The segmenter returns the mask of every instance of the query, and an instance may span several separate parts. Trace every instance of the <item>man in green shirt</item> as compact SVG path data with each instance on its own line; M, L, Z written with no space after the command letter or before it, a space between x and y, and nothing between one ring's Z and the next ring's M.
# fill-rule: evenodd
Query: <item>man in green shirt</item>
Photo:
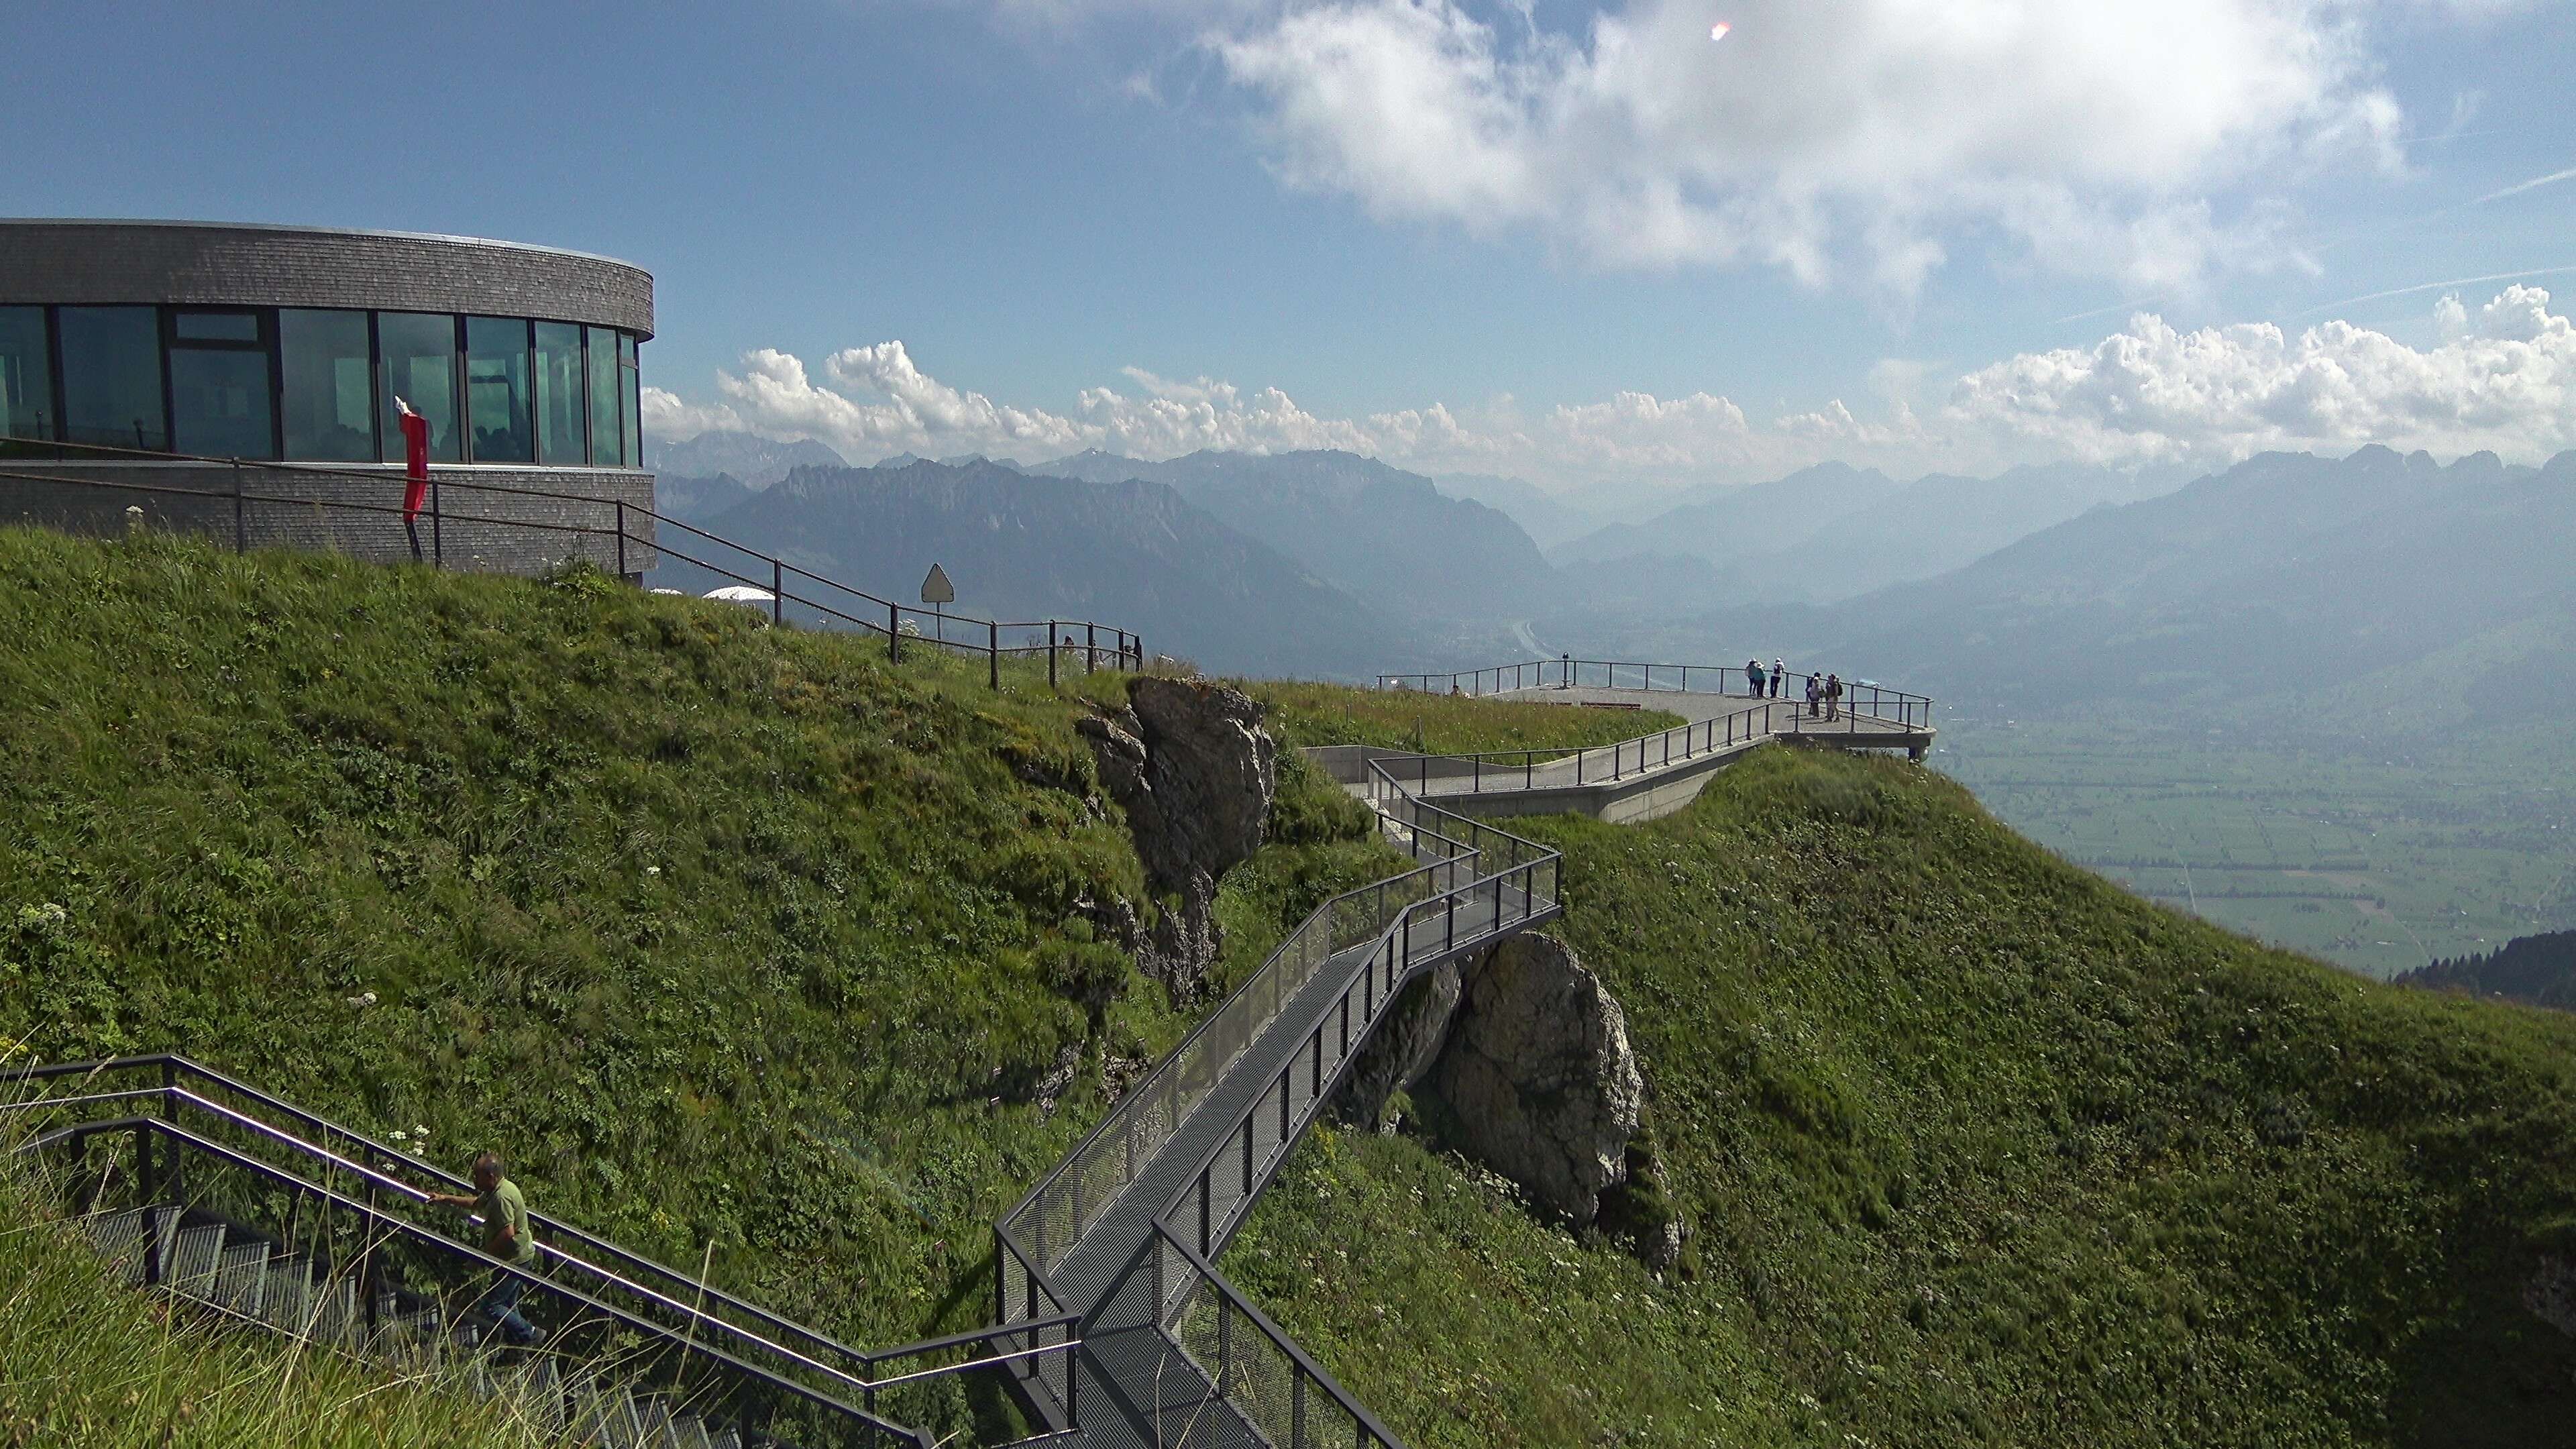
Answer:
M539 1257L521 1190L504 1176L502 1162L496 1153L484 1151L473 1160L470 1175L477 1192L473 1196L431 1192L428 1200L434 1204L469 1209L482 1217L485 1253L508 1264L533 1271ZM536 1341L537 1331L517 1310L528 1281L515 1274L499 1272L471 1312L489 1321L512 1347L524 1347Z

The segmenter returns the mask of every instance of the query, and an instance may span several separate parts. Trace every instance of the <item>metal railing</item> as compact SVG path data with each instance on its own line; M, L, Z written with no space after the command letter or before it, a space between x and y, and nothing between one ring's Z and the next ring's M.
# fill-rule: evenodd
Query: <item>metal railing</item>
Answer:
M622 1373L718 1403L727 1418L765 1423L790 1412L799 1434L839 1433L838 1442L932 1445L925 1433L878 1416L880 1397L933 1380L1052 1362L1057 1376L1079 1347L1076 1317L1060 1312L1006 1320L994 1327L876 1350L859 1350L544 1214L529 1213L539 1257L534 1267L502 1263L451 1237L443 1224L416 1222L434 1189L472 1195L465 1180L180 1056L165 1054L0 1071L18 1094L0 1104L0 1120L71 1116L62 1126L32 1129L28 1150L83 1146L94 1137L133 1134L136 1166L106 1173L137 1190L144 1206L169 1202L220 1216L285 1218L279 1240L309 1248L313 1259L356 1287L369 1329L420 1281L497 1274L518 1277L556 1325L553 1345L608 1349ZM144 1281L162 1280L157 1239L145 1261Z
M1412 796L1394 777L1372 767L1370 799L1401 830L1467 843L1474 854L1469 880L1403 908L1326 998L1307 998L1293 1046L1257 1093L1242 1102L1153 1221L1152 1290L1160 1324L1226 1401L1275 1445L1398 1445L1392 1434L1212 1267L1306 1130L1336 1094L1370 1032L1416 972L1560 913L1558 852Z
M1272 1443L1396 1443L1368 1413L1207 1266L1334 1092L1366 1037L1414 971L1560 912L1557 852L1415 797L1382 771L1370 795L1384 834L1423 864L1331 899L1308 915L1206 1019L995 1227L1004 1280L996 1311L1030 1315L1064 1307L1050 1276L1196 1115L1240 1087L1244 1055L1302 1002L1295 1047L1234 1105L1175 1198L1155 1206L1150 1260L1158 1325L1189 1353L1192 1293L1214 1306L1218 1324L1243 1321L1281 1372L1278 1406L1253 1390L1265 1378L1240 1376L1228 1352L1213 1363L1193 1355L1223 1397L1243 1391L1246 1416L1287 1432L1326 1422L1356 1425L1366 1438L1273 1438ZM1338 961L1340 973L1318 985L1327 967Z
M763 593L772 624L848 629L885 637L895 659L909 641L988 661L988 683L998 689L1002 659L1046 657L1050 686L1066 668L1138 670L1149 662L1138 633L1088 620L1001 620L905 605L849 585L635 503L537 488L476 481L434 469L421 519L429 525L425 541L411 527L378 540L390 551L408 544L418 561L443 569L454 560L473 570L479 559L450 547L450 529L517 530L565 541L568 557L593 551L620 576L651 559L676 561ZM237 552L252 548L253 507L387 519L403 519L400 503L254 490L284 479L325 479L361 482L398 501L406 477L391 465L365 469L161 452L0 436L0 481L89 489L158 500L186 499L208 506L185 518L163 514L158 526L229 535ZM40 470L7 454L11 448L78 451L74 464L194 464L228 471L231 486L219 489ZM474 499L575 505L597 523L511 517L450 507L450 492ZM686 549L673 542L673 530L689 539Z
M1408 799L1398 808L1380 808L1380 829L1423 865L1335 897L1315 909L1146 1079L1128 1091L1105 1120L1001 1221L1008 1248L1026 1259L1039 1275L1050 1274L1218 1085L1239 1056L1330 959L1423 918L1426 908L1439 912L1445 929L1454 928L1455 906L1465 893L1517 872L1543 878L1545 894L1553 900L1555 853L1474 820Z
M1744 667L1576 659L1566 655L1556 659L1531 660L1454 673L1382 674L1376 677L1379 689L1480 696L1544 689L1598 689L1723 695L1756 699ZM1933 699L1869 682L1845 678L1839 708L1846 713L1857 711L1915 729L1931 727ZM1774 686L1771 671L1765 670L1765 697L1783 706L1805 703L1805 689L1810 681L1821 684L1826 676L1789 671Z
M1859 738L1884 735L1890 746L1911 746L1918 731L1902 723L1858 712L1784 700L1756 704L1674 728L1588 749L1496 751L1461 754L1386 754L1371 757L1373 792L1378 778L1409 781L1414 794L1514 792L1615 784L1702 759L1721 756L1773 737L1792 736Z
M1182 1352L1201 1368L1218 1399L1250 1423L1274 1449L1398 1449L1401 1442L1276 1324L1217 1271L1204 1256L1157 1221L1152 1245L1159 1284L1158 1301L1168 1305L1165 1328ZM1235 1443L1221 1432L1222 1421L1208 1402L1180 1425L1159 1425L1173 1449Z

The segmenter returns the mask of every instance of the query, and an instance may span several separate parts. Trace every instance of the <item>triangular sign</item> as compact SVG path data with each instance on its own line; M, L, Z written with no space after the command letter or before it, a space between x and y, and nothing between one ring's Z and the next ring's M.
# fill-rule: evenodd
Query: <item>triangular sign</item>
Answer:
M941 566L934 563L921 587L920 598L924 604L945 604L955 602L955 593L951 582Z

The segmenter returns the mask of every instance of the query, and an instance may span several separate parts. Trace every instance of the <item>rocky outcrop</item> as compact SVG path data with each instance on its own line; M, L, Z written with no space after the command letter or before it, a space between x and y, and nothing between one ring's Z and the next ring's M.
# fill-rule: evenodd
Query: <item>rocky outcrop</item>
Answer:
M1419 1083L1434 1068L1449 1040L1450 1027L1464 992L1464 974L1459 962L1448 962L1418 976L1404 986L1361 1046L1330 1107L1336 1118L1354 1126L1375 1127L1383 1121L1390 1097Z
M1238 690L1196 681L1146 677L1130 682L1128 708L1081 720L1076 727L1091 744L1103 785L1126 813L1150 889L1165 905L1149 936L1137 944L1140 963L1181 1001L1195 997L1218 954L1220 935L1213 912L1217 880L1260 847L1276 787L1276 744L1262 726L1263 707Z
M1528 933L1504 941L1468 974L1447 1041L1429 1081L1448 1106L1461 1147L1528 1190L1537 1204L1577 1224L1591 1224L1598 1214L1603 1191L1627 1179L1627 1152L1640 1123L1644 1088L1619 1004L1565 944L1541 933Z

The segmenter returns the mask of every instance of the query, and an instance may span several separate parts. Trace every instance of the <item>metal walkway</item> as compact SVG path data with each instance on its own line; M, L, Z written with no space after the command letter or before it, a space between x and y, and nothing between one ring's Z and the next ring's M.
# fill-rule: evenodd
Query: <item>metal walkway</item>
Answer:
M1689 800L1709 772L1756 746L1791 737L1848 748L1903 748L1919 757L1932 737L1931 701L1878 688L1831 708L1690 689L1625 687L1617 674L1593 684L1568 669L1543 682L1531 665L1446 678L1446 691L1581 705L1664 709L1685 716L1684 726L1593 749L1438 756L1351 747L1307 752L1376 810L1384 836L1416 859L1415 869L1326 903L998 1225L997 1323L1078 1314L1080 1347L1071 1365L1035 1359L1020 1380L1027 1398L1064 1442L1108 1446L1396 1446L1399 1441L1212 1266L1298 1139L1321 1112L1393 996L1416 974L1559 916L1557 853L1475 818L1577 810L1613 819L1643 819ZM1683 682L1693 671L1653 665Z

